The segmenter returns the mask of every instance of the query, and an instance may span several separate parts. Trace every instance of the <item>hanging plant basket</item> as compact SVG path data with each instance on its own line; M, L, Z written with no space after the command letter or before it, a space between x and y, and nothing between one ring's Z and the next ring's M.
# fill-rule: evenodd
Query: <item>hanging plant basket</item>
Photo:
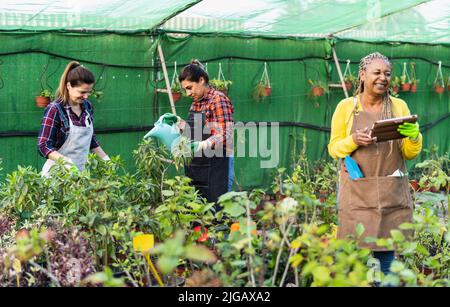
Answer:
M172 96L174 101L175 102L179 101L181 99L182 93L180 92L172 92Z
M51 100L50 97L40 96L36 96L36 106L40 108L43 108L47 107Z
M350 64L350 60L348 59L347 61L345 70L343 76L345 86L347 91L350 91L355 83L356 83L358 78L351 72Z
M312 96L317 97L323 96L325 91L323 90L325 89L319 86L313 86L311 91L312 95Z
M267 63L265 61L264 66L264 70L261 78L257 85L255 87L253 91L253 96L254 100L259 101L261 97L266 97L271 96L272 92L271 84L270 83L268 71L267 67Z
M266 97L271 95L272 93L272 89L273 88L269 87L266 86L262 92L262 96Z
M221 92L226 96L228 96L228 92L229 88L232 84L232 81L230 80L225 79L222 69L221 63L219 63L219 67L218 74L216 79L210 79L209 82L210 85L217 90Z
M401 90L404 92L409 92L411 88L411 84L409 83L405 83L401 85Z
M441 69L442 63L440 60L438 63L438 68L436 76L434 83L434 91L439 94L441 94L445 91L445 87L444 80L442 73L442 67Z
M345 86L348 92L349 91L352 89L353 85L353 83L351 82L345 82Z
M417 90L417 84L411 84L411 87L410 92L415 93Z
M445 87L440 85L435 85L434 87L434 91L439 94L441 94L445 91Z
M408 72L407 68L407 64L405 61L403 64L403 70L402 74L400 78L400 82L401 90L404 92L409 92L411 88L411 79Z

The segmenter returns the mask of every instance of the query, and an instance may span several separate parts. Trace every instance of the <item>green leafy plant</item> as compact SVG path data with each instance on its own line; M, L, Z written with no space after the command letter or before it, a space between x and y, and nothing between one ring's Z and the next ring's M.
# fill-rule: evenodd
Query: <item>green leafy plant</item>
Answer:
M54 98L54 96L50 90L46 89L42 89L40 93L39 92L39 96L44 97L46 97L50 99L51 100L55 99Z
M227 80L211 79L209 82L214 88L220 91L226 91L228 90L230 85L232 85L232 81L231 80Z

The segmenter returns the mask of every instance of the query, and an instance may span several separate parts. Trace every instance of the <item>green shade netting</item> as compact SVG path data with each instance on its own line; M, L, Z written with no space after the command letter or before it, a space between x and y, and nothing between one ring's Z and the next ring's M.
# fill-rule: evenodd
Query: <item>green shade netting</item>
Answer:
M390 1L386 0L372 1L346 0L334 1L264 0L231 0L227 1L217 0L205 0L169 20L162 26L162 30L174 32L207 33L285 37L289 36L306 37L325 37L333 34L338 37L354 39L365 41L397 41L439 43L449 43L449 33L450 7L447 0L421 1Z
M169 18L200 1L178 0L153 1L149 0L80 0L76 1L58 0L28 0L24 1L10 0L2 0L0 4L0 30L7 31L53 31L57 30L66 31L93 31L138 32L151 30Z
M442 44L450 42L450 2L447 0L441 0L437 1L432 1L419 5L415 7L383 18L378 20L373 20L363 25L337 34L338 38L347 39L378 41L396 41L405 42Z

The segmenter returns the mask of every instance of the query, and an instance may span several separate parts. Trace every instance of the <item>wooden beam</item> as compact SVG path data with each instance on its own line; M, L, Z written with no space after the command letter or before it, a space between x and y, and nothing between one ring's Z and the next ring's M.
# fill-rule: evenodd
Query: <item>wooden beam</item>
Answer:
M350 97L349 96L346 88L345 83L340 67L339 63L334 46L332 46L332 51L334 60L337 70L341 82L341 86L344 92L346 98Z
M166 93L168 93L170 103L171 107L172 113L176 115L176 111L174 102L171 90L171 85L169 79L165 62L164 57L163 51L160 44L158 42L158 50L161 63L163 70L164 77L166 85Z

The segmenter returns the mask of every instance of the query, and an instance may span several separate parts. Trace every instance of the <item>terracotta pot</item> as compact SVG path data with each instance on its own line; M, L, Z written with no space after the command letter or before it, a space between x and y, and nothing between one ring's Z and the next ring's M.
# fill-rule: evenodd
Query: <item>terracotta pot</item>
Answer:
M50 102L50 98L48 97L40 96L36 96L36 106L40 108L45 108Z
M345 86L347 90L347 91L351 90L353 86L352 82L345 82Z
M417 91L417 85L413 84L411 84L411 88L410 91L414 93Z
M261 96L265 97L270 96L272 92L272 88L269 87L265 87L263 91L261 92Z
M445 91L445 87L436 85L434 88L435 92L439 94L443 93Z
M312 94L314 97L318 97L323 95L324 93L324 89L321 87L317 86L313 86L312 90Z
M180 93L182 92L172 92L172 94L174 102L175 102L181 99L182 94Z
M410 83L404 83L406 84L402 84L401 87L402 91L406 92L410 91L411 85Z
M394 86L393 88L392 86L392 91L396 93L400 92L399 91L399 87L398 86Z

